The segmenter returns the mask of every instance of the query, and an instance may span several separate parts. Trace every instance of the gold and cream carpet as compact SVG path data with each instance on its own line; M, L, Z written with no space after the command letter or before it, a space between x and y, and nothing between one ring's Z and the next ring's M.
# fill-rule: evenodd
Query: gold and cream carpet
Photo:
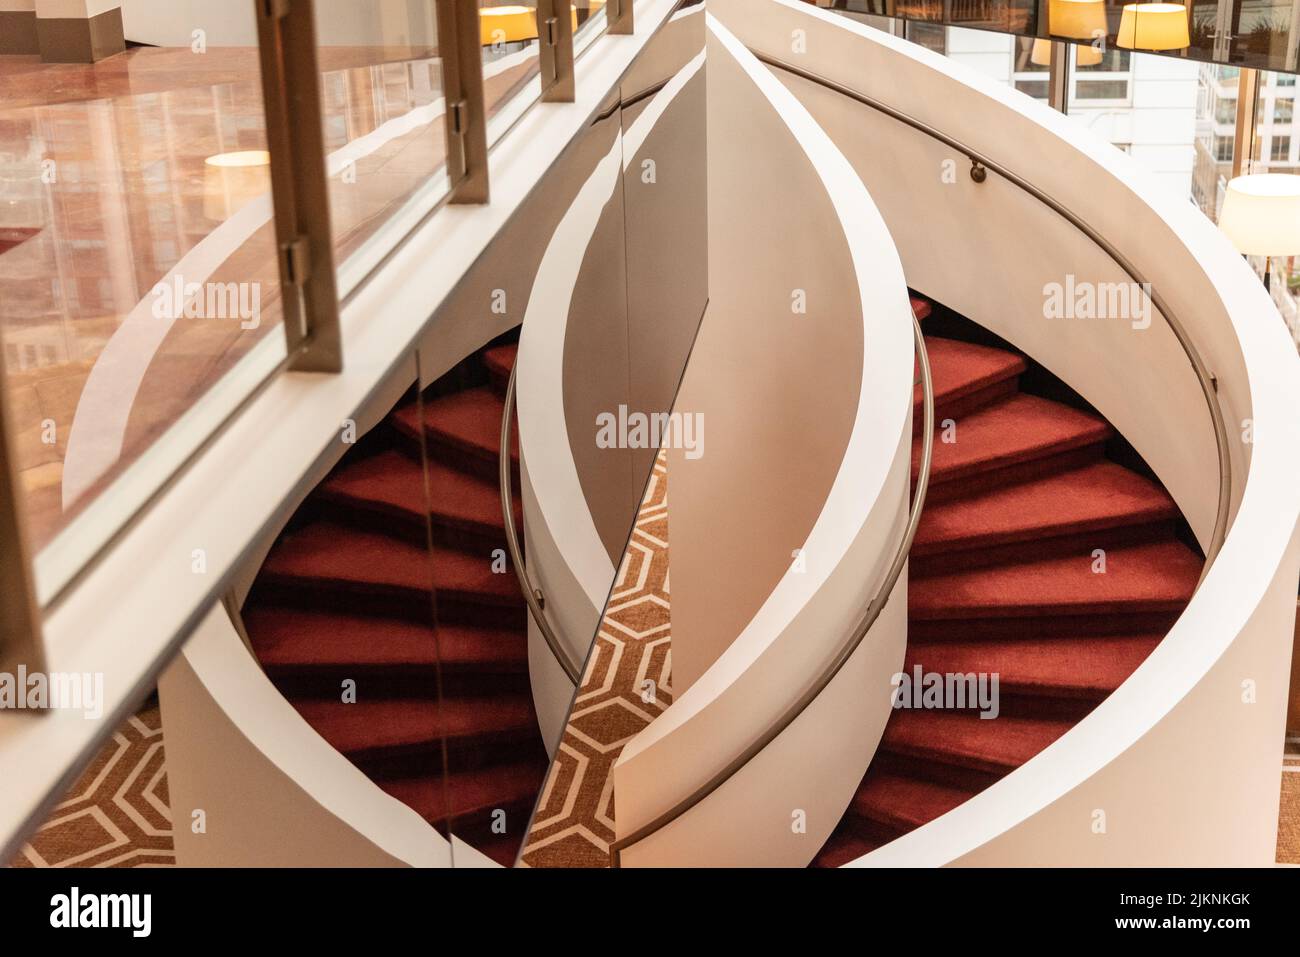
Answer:
M13 862L13 867L122 867L174 865L171 822L164 764L161 717L156 699L120 726L72 789Z
M614 839L613 766L625 744L671 704L667 488L666 458L659 454L575 701L572 713L543 788L520 862L529 867L609 867L608 848Z

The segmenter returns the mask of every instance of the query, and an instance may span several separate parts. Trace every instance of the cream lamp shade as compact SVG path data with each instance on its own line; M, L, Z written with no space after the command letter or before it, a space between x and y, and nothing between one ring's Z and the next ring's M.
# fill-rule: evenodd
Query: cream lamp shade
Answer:
M1089 44L1075 44L1074 48L1075 54L1075 65L1081 67L1094 66L1100 63L1103 58L1102 51ZM1052 41L1042 38L1036 38L1033 43L1031 51L1030 60L1033 64L1041 66L1051 66Z
M1268 256L1285 256L1300 255L1300 175L1270 173L1241 176L1229 181L1218 225L1243 255Z
M500 43L526 42L538 39L538 29L536 8L522 5L505 5L480 8L480 39L482 47ZM579 8L593 14L604 5L605 0L577 0L571 11L573 25L576 31Z
M1159 51L1184 49L1190 45L1187 9L1182 3L1132 3L1124 5L1116 42L1119 47L1127 49Z
M212 221L224 221L253 199L270 191L269 153L263 150L250 150L215 155L207 158L204 165L204 216Z
M537 20L535 8L518 5L507 5L480 9L480 21L481 45L486 46L498 43L509 43L536 40L538 36Z
M1091 40L1108 34L1104 0L1050 0L1048 14L1049 33L1053 35L1066 38Z

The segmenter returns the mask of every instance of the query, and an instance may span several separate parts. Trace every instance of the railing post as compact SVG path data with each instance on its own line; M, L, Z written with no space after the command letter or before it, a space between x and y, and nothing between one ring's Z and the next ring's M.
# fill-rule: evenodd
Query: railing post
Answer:
M16 434L9 406L10 402L4 367L0 360L0 673L13 674L20 665L31 671L44 671L44 656L41 638L41 616L35 597L33 570L27 532L21 508L22 494L13 438Z
M1051 40L1050 45L1049 84L1049 105L1060 113L1068 113L1069 101L1069 59L1071 52L1069 43L1059 40Z
M634 31L633 10L634 0L607 0L606 7L606 14L608 22L608 33L614 35L631 35Z
M488 153L480 26L477 0L437 0L437 21L440 55L442 60L447 151L447 172L451 184L450 203L481 204L489 201Z
M342 370L342 350L322 118L319 69L317 59L314 0L253 0L257 17L265 119L286 337L292 370L337 373Z
M1253 164L1255 142L1257 133L1256 125L1256 112L1259 84L1259 73L1256 69L1242 67L1238 77L1238 92L1234 139L1234 152L1232 166L1232 177L1249 174Z
M572 0L538 0L536 12L538 26L540 71L542 80L542 100L546 102L573 102L576 94L574 67L573 22L574 18Z

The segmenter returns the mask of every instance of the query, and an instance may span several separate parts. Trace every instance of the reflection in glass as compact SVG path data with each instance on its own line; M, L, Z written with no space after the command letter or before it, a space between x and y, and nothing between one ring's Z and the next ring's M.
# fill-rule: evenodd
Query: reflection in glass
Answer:
M345 296L366 271L348 269L349 263L386 226L386 234L367 249L359 261L372 261L398 241L413 224L399 215L417 208L425 210L448 191L445 168L444 108L434 0L420 0L395 6L378 0L317 0L315 10L327 167L330 177L330 211L340 277L340 296Z
M43 593L60 584L164 481L284 357L279 294L254 11L250 4L214 17L215 0L202 17L139 26L147 42L96 64L45 64L36 56L0 57L0 333L15 419L20 476ZM57 537L79 513L94 506L101 532ZM132 466L142 481L109 488ZM215 18L223 31L199 29Z
M484 69L484 81L487 117L491 118L539 75L539 38L537 12L534 5L528 6L506 0L480 0L480 36Z

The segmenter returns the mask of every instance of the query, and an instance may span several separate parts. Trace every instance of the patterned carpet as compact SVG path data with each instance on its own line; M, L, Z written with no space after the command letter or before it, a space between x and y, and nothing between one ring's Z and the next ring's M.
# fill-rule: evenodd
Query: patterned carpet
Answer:
M156 698L115 732L72 790L13 863L14 867L125 867L174 865L171 822L164 765L161 718Z
M667 489L666 458L659 454L618 577L564 735L549 772L520 861L530 867L609 867L608 849L615 836L612 768L625 744L671 704Z
M1300 866L1300 733L1291 730L1288 735L1284 750L1278 838L1276 859L1278 863Z

